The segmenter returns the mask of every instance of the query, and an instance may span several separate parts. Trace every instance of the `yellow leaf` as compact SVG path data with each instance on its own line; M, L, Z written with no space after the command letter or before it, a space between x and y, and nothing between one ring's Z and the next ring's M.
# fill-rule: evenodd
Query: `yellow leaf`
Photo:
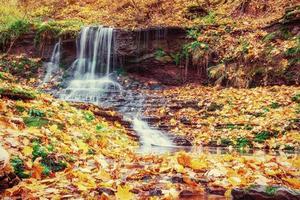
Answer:
M177 120L173 118L170 120L170 124L173 126L175 126L177 124Z
M132 188L130 186L126 185L124 187L120 186L119 185L117 191L116 195L117 199L122 200L130 200L134 199L134 197L133 192L132 194L129 190Z
M110 173L109 175L105 170L101 169L99 173L99 178L101 178L101 180L106 181L112 180L111 179Z
M79 149L83 151L83 153L87 153L89 149L89 146L81 140L78 140L77 142Z
M232 184L231 185L235 186L239 186L241 183L241 179L238 177L230 177L229 179L228 177L228 182Z
M56 133L58 129L58 127L55 123L53 126L52 124L49 128L50 131L54 133Z
M300 189L300 179L296 178L284 178L284 180L290 184L292 186L298 189Z
M87 188L82 182L79 182L77 185L77 186L80 191L87 191L88 190L88 186Z
M33 151L33 149L31 147L27 146L25 147L24 147L23 151L22 151L25 156L31 156Z
M228 199L232 198L231 197L231 195L232 189L228 189L225 193L224 196Z
M195 170L200 170L207 169L208 166L206 161L201 159L192 159L191 162L190 167Z

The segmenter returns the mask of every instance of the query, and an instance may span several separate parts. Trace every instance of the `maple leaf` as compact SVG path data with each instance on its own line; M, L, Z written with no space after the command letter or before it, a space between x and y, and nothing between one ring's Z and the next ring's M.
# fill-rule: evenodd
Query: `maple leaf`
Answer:
M201 159L192 159L190 162L190 167L195 170L200 170L207 169L208 167L208 165L206 161Z
M122 200L133 200L134 198L134 194L130 192L131 188L129 185L127 185L123 186L123 187L119 185L117 189L116 195L117 199Z
M191 162L191 158L188 154L184 152L180 152L177 157L177 159L178 163L184 166L190 166Z
M25 147L24 147L23 151L22 151L25 156L31 156L33 151L32 147L28 146L27 146Z
M33 172L32 173L32 177L37 179L41 179L42 178L42 174L44 169L45 168L40 165L40 160L43 158L37 158L34 162L32 168Z

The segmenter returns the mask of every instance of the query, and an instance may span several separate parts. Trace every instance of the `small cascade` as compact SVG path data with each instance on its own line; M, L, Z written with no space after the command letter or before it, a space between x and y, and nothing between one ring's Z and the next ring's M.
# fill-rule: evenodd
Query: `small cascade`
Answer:
M134 118L132 122L133 126L133 130L137 132L138 133L140 137L140 141L142 145L140 151L143 152L163 152L174 146L170 139L160 131L152 128L144 121L137 117L134 117Z
M46 74L43 80L43 83L45 83L49 82L52 77L52 76L59 68L61 53L61 39L59 39L59 41L55 44L50 61L45 64L46 68Z
M77 41L77 58L72 65L71 68L73 71L73 78L70 82L64 93L61 94L61 98L68 100L76 101L80 101L91 102L96 103L104 92L111 88L115 89L120 91L122 87L117 83L110 79L110 74L112 71L112 62L113 60L112 55L113 33L113 28L100 26L98 27L84 27L81 31L80 35Z
M60 98L64 99L68 101L88 102L107 107L114 106L119 112L123 114L125 120L132 124L132 128L140 137L142 146L141 147L141 152L148 153L153 152L152 147L155 146L155 152L163 152L156 147L169 147L173 145L169 138L159 131L160 130L153 129L144 121L139 116L145 99L144 95L139 92L134 93L130 90L125 91L119 83L115 82L111 75L113 71L113 66L114 56L112 55L114 39L113 36L113 29L106 27L101 26L97 27L84 27L81 31L77 41L77 58L71 66L72 76L67 88L60 93ZM121 99L123 99L123 104L117 106Z

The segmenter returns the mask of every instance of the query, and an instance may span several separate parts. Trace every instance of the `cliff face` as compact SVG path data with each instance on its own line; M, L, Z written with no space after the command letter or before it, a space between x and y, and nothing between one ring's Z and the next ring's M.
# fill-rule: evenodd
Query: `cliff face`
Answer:
M183 45L190 41L186 37L186 30L174 27L168 27L164 28L139 29L137 30L115 29L114 32L113 50L112 55L114 58L114 68L117 69L121 68L126 71L126 72L144 76L151 79L155 79L164 84L180 84L181 82L180 76L181 70L179 67L175 66L174 61L170 57L164 60L156 57L157 52L162 51L174 54L181 51ZM21 36L14 44L10 51L10 54L24 54L30 57L38 57L45 61L49 60L55 44L59 40L53 36L49 35L45 37L38 43L36 43L36 34L34 30ZM65 68L69 67L76 58L76 38L69 35L62 35L62 57L61 62L63 67Z

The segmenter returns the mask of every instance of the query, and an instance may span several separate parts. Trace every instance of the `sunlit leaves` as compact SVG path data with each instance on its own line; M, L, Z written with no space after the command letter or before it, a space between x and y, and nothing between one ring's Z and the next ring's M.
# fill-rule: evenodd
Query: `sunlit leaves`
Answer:
M122 200L132 200L134 197L133 193L130 192L131 188L130 186L126 185L124 186L118 186L117 192L116 195L117 199Z

